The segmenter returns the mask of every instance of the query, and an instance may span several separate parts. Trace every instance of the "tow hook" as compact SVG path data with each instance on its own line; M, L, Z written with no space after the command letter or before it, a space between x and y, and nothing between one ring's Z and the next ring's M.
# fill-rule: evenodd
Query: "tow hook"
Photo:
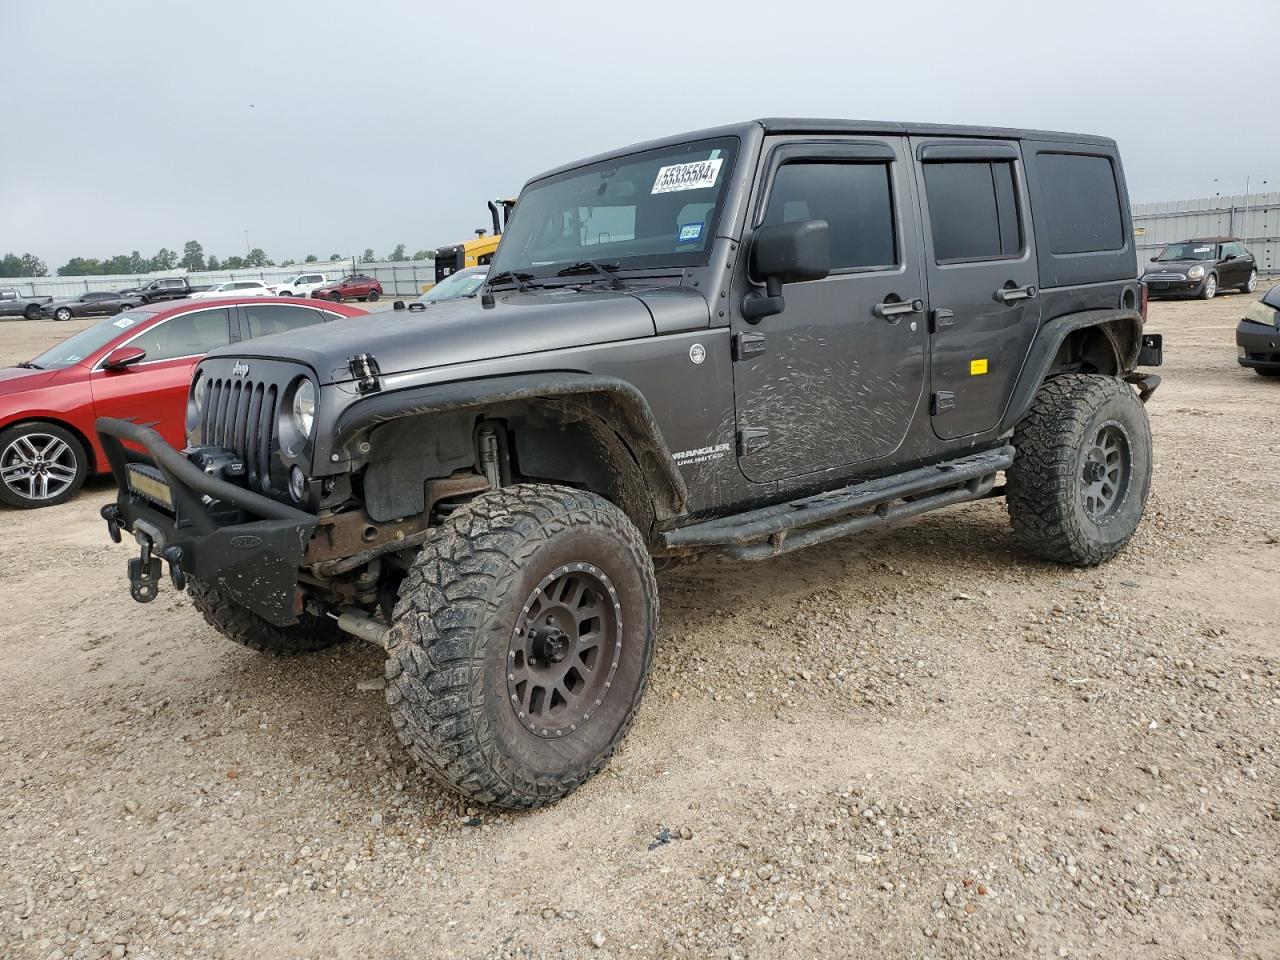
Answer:
M148 603L154 600L158 594L158 585L162 570L161 559L152 555L152 540L140 535L139 540L141 547L140 556L129 560L128 569L131 597L139 603Z
M162 557L168 564L168 570L171 581L175 589L179 592L184 592L187 582L185 572L181 565L183 553L180 547L174 546L168 546L162 552Z
M118 507L116 504L105 504L100 511L100 515L107 524L109 535L114 543L118 544L122 542L121 525Z

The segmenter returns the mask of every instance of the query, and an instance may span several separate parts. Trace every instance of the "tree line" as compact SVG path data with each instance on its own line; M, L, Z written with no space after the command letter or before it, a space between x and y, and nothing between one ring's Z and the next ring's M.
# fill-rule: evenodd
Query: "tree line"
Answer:
M181 268L191 271L211 271L298 265L299 261L288 259L277 264L260 248L253 248L245 256L233 255L221 259L215 255L205 256L203 245L197 241L187 241L181 253L163 247L152 257L143 257L139 251L102 258L72 257L55 271L61 277L139 274L168 271ZM0 278L32 278L49 276L48 267L40 258L30 253L20 255L10 252L0 258ZM434 251L422 249L409 256L405 243L399 243L385 259L394 262L434 260ZM378 260L372 248L366 248L360 259L362 263L372 263ZM307 254L301 264L319 263L320 259L316 254ZM332 253L326 260L333 261L344 259L339 253Z

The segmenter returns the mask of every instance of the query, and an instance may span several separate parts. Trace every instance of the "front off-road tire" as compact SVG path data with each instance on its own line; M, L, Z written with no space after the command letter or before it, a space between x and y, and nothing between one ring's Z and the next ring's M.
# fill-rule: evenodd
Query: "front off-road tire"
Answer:
M187 591L194 605L208 623L229 640L258 651L278 655L295 655L320 651L348 639L331 618L304 613L296 624L280 628L242 606L220 589L188 575Z
M601 769L631 725L647 683L658 621L658 598L652 563L640 532L618 508L595 494L557 486L524 484L481 495L453 515L423 547L401 587L393 618L386 673L393 725L410 754L438 781L477 801L509 808L536 808L564 797Z
M1016 539L1023 548L1044 559L1079 566L1093 566L1114 557L1132 537L1142 517L1150 485L1152 463L1150 427L1145 408L1129 384L1114 377L1077 374L1053 378L1042 385L1027 415L1014 430L1015 461L1007 472L1007 504Z

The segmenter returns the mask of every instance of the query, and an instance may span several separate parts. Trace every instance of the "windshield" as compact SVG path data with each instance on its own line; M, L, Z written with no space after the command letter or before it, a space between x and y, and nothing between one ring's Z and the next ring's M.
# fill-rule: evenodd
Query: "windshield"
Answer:
M1161 261L1190 260L1216 260L1216 243L1188 242L1168 245L1160 254L1157 259Z
M590 259L619 268L681 266L705 263L727 183L731 177L739 145L737 138L720 138L660 148L571 170L531 185L522 193L490 268L492 276L509 271L541 277L554 275L562 268Z
M483 283L487 275L487 271L479 271L474 273L455 273L434 286L419 298L419 302L428 303L459 298L473 295Z
M71 336L32 360L33 364L43 369L62 369L73 365L93 354L137 324L150 318L150 313L121 313Z

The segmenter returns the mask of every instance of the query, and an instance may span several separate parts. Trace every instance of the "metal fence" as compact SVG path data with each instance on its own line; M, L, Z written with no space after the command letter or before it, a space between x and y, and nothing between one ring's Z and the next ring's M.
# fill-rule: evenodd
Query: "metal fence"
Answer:
M1280 275L1280 193L1271 192L1140 204L1133 205L1133 217L1140 264L1157 254L1164 245L1186 239L1224 235L1239 238L1256 258L1259 274Z
M1133 205L1133 219L1140 264L1156 254L1165 244L1196 237L1223 235L1240 238L1254 255L1261 275L1280 275L1280 193L1272 192L1137 204ZM73 296L84 292L112 290L138 286L160 276L183 275L184 270L140 275L0 279L0 286L39 296ZM281 282L303 272L321 272L336 280L350 271L350 260L277 267L187 273L193 286L215 285L233 279L257 279L269 284ZM359 271L380 279L386 296L412 296L435 282L433 261L381 262L358 265Z
M35 296L69 297L88 292L117 290L140 286L160 277L187 276L192 286L212 286L232 280L242 279L259 280L270 285L281 283L303 273L323 273L331 280L338 280L352 271L350 259L344 260L279 267L193 272L179 270L130 275L28 278L0 278L0 287L17 289L20 293ZM382 262L357 264L358 272L376 277L383 285L385 296L416 296L435 281L434 261L411 261L407 262Z

